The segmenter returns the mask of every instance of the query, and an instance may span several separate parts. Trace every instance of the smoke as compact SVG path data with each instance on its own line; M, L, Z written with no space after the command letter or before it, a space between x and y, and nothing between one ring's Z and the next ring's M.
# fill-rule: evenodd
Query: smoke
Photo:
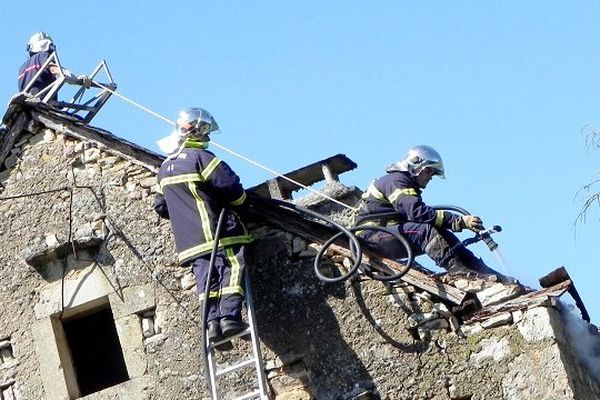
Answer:
M581 363L586 367L597 382L600 382L600 334L596 326L585 321L581 317L579 311L574 305L561 302L565 324L566 332L569 344L575 349L576 355Z

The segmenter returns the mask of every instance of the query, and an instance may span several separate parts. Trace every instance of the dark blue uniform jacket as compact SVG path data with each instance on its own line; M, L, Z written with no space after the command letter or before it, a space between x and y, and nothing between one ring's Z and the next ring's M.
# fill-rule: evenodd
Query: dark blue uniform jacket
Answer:
M421 197L421 191L414 177L407 172L401 171L393 171L374 181L363 195L358 218L379 213L397 212L398 216L390 220L372 220L363 225L395 225L407 222L412 222L429 224L439 228L449 228L461 217L448 211L436 210L424 203Z
M161 217L170 219L180 264L184 264L200 256L210 253L213 247L216 224L220 213L223 207L234 208L243 204L246 199L246 194L240 182L239 178L227 164L219 159L211 152L206 150L208 143L187 140L183 149L175 158L165 160L161 166L158 175L159 191L155 200L154 209ZM234 211L227 211L219 241L219 248L252 242L252 238Z
M20 91L23 91L27 85L35 75L39 71L50 55L51 53L42 51L34 54L22 65L19 71L18 82L18 87ZM36 94L56 80L55 76L47 68L40 76L32 86L29 92L32 94Z

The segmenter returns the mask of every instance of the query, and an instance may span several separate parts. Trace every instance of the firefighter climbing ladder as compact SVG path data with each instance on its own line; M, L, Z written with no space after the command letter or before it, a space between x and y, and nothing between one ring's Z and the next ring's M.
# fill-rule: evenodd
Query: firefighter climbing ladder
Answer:
M246 271L245 276L245 299L247 311L248 328L240 333L216 343L209 343L205 326L205 350L208 361L208 368L210 379L211 396L213 400L222 400L220 392L219 394L218 378L237 371L243 368L254 368L254 372L257 380L255 387L257 388L238 397L234 400L256 399L265 400L269 400L269 396L261 353L257 335L253 301L250 286L249 275ZM222 368L217 364L215 354L215 347L242 337L250 337L251 354L229 366Z

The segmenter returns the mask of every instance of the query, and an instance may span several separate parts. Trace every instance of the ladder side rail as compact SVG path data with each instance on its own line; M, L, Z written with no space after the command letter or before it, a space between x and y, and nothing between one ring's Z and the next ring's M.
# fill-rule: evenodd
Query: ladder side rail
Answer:
M204 331L206 347L205 347L204 351L207 352L208 367L210 379L210 387L212 400L221 400L218 392L217 381L216 377L217 369L216 361L214 355L214 349L213 345L208 340L208 333L206 329Z
M246 300L248 312L248 318L251 330L250 331L250 336L252 344L253 356L258 379L258 382L261 399L268 400L266 381L266 377L262 361L262 355L260 349L260 343L257 337L257 330L254 310L254 306L250 284L250 279L248 271L246 269L245 276L245 280Z

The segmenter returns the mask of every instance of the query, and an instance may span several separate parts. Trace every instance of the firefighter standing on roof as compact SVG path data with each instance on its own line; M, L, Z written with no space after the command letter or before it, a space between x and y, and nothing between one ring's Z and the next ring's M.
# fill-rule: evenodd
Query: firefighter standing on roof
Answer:
M359 211L359 218L382 213L395 213L394 217L370 219L362 225L372 224L385 226L398 232L407 238L413 251L418 255L425 253L441 267L451 272L474 271L478 273L496 275L502 282L509 279L487 266L460 242L453 232L458 232L467 229L477 232L484 229L480 217L470 215L462 216L446 211L434 209L423 202L421 194L434 175L444 178L444 165L441 157L435 149L423 145L410 148L404 159L392 164L386 168L386 175L374 181L363 195L363 199ZM405 250L392 235L376 231L365 231L361 235L375 244L385 256L395 259L406 258Z
M252 238L234 210L244 204L246 195L239 178L231 168L207 149L211 132L218 130L218 125L208 112L200 108L190 108L180 111L175 133L160 141L159 146L169 155L161 166L158 174L159 188L154 207L159 216L170 219L180 265L191 265L196 276L197 288L203 301L207 275L217 220L222 209L226 208L224 223L220 236L218 252L208 298L208 312L207 323L209 340L214 342L238 333L248 327L242 322L241 313L243 294L244 244L251 242Z
M19 90L23 91L56 49L52 39L46 32L37 32L31 36L27 44L27 50L29 57L19 70L18 83ZM35 95L54 82L60 74L59 67L54 64L50 64L48 69L44 70L30 87L28 93ZM85 75L76 76L64 68L62 72L65 76L67 82L81 85L87 88L91 87L91 79Z

